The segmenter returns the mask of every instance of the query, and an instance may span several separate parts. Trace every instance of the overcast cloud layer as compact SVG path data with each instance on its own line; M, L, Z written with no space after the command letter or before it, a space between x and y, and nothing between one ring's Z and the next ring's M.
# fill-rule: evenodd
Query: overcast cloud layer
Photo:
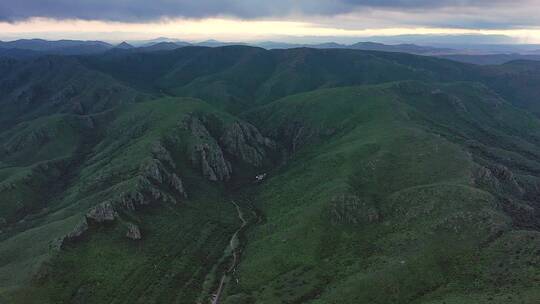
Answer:
M149 21L164 18L199 18L221 16L229 16L247 19L258 18L285 18L292 15L304 17L327 16L352 13L369 14L373 11L382 11L397 12L414 16L424 13L438 16L446 14L444 19L422 20L424 24L458 26L463 20L463 16L473 15L478 17L479 21L470 20L466 27L473 27L477 26L492 27L540 26L540 18L536 18L539 7L539 0L377 0L0 0L0 20L14 22L34 17L45 17L59 19L76 19L133 22ZM484 8L490 16L482 16ZM455 22L451 16L456 15Z

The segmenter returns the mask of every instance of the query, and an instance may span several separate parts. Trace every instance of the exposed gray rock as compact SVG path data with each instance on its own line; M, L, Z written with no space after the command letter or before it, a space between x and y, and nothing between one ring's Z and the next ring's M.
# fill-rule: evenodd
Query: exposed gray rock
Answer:
M186 197L187 197L185 189L182 181L177 175L173 173L169 178L169 185L179 194L185 198Z
M192 163L200 167L203 175L211 181L226 181L230 179L232 171L231 165L225 158L222 151L217 144L212 144L204 143L195 145L191 155L191 159Z
M263 165L263 161L266 157L266 149L275 149L276 145L273 141L262 136L260 132L251 124L242 122L233 122L225 131L220 140L221 145L224 147L225 151L243 161L256 167L259 167Z
M86 217L98 223L101 223L110 221L114 221L117 217L118 215L114 208L112 203L110 202L103 202L94 207L87 212Z
M459 97L451 95L450 97L449 95L449 100L453 107L457 110L464 112L468 112L467 108L463 102Z
M192 138L193 142L190 146L190 159L193 165L200 168L202 175L212 181L226 181L230 179L233 171L231 163L225 156L233 157L237 160L242 161L255 167L261 167L265 158L267 157L267 149L276 149L276 144L271 140L262 136L260 132L251 124L237 121L230 124L222 131L222 127L218 130L214 130L215 136L220 138L217 141L205 125L205 120L208 124L208 119L200 119L196 116L190 115L182 122L182 127L189 132ZM226 125L222 122L218 122L221 126Z
M143 171L143 175L148 178L151 179L160 184L163 183L163 178L162 171L164 170L159 160L155 159L151 159L150 161L146 163L146 164L142 170Z
M88 229L88 223L86 218L83 218L75 228L65 237L70 240L75 240L80 238Z
M142 177L139 184L140 191L150 190L148 192L154 193L157 190L150 181L150 180L159 185L168 186L172 188L176 193L178 195L186 199L187 195L183 183L180 177L175 173L170 173L166 167L159 159L153 158L146 163L142 168Z
M493 165L488 167L481 167L477 169L474 173L474 180L477 185L487 187L494 191L499 193L503 192L514 195L518 197L523 196L525 192L519 184L516 179L513 173L506 167L502 165Z
M485 167L479 167L474 171L473 176L474 183L477 185L491 188L496 189L500 188L500 183L496 177L492 174L491 170Z
M112 200L114 205L122 206L124 208L128 210L135 210L139 206L149 205L154 202L169 203L177 204L178 202L174 197L159 188L147 178L143 176L140 176L137 181L137 185L133 190L120 193L116 198ZM181 182L178 177L178 181L173 174L171 177L167 177L167 183L179 182L180 184L178 189L183 190L183 186L180 188ZM178 190L177 195L184 198L188 196L184 192Z
M171 173L162 162L163 161L153 158L144 165L142 169L142 174L145 179L140 185L143 191L147 188L156 188L147 180L151 180L160 185L165 185L169 186L180 196L185 198L187 195L181 179L177 174L173 172Z
M133 240L140 240L142 237L140 230L138 226L132 223L127 224L127 228L126 237Z
M164 164L168 165L172 168L176 168L176 165L173 160L169 152L163 145L161 142L156 142L152 148L152 152L153 156Z
M128 210L135 210L136 206L143 205L147 204L143 194L141 192L137 191L128 191L130 192L125 192L121 193L117 199L114 201L124 208Z
M185 129L190 131L193 136L199 139L208 139L212 137L200 119L192 115L189 115L183 122L183 124Z
M8 190L12 190L16 188L16 185L14 183L8 182L4 182L0 184L0 192L3 191Z
M63 248L67 243L76 241L80 239L87 232L89 228L88 223L86 217L84 217L74 228L73 230L66 235L57 239L50 243L49 247L53 250L59 250Z
M202 175L211 181L226 181L230 179L232 171L231 165L225 158L222 150L216 141L210 134L199 118L192 116L188 116L184 121L184 128L190 132L195 142L190 148L190 159L193 165L200 168Z

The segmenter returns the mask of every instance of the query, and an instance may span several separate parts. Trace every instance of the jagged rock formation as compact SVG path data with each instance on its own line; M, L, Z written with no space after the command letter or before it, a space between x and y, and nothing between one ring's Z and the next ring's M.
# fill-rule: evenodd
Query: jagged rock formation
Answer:
M501 192L503 189L517 197L521 197L526 193L518 183L514 174L506 167L502 165L490 165L492 166L478 168L474 173L474 180L476 184L480 186L487 187L491 190L495 192Z
M75 229L66 236L69 239L77 239L81 237L88 229L89 228L88 223L86 217L75 227Z
M252 125L248 123L237 122L231 124L225 131L220 140L221 145L223 146L226 152L255 167L261 167L265 158L267 157L267 149L275 150L275 143L271 140L262 136L260 132Z
M89 230L89 224L101 224L114 221L121 216L122 210L136 210L140 207L156 203L167 203L176 204L181 200L187 198L187 192L176 165L166 144L158 140L152 147L148 158L141 163L137 172L131 179L131 186L120 188L116 195L88 210L83 220L74 230L60 240L60 247L67 241L74 241L79 239ZM189 132L189 137L194 141L188 148L191 164L200 169L202 175L211 181L226 181L230 179L232 174L232 164L226 157L257 167L262 166L267 155L267 150L275 149L275 143L261 135L255 127L246 123L237 121L217 131L221 134L212 134L206 124L210 123L207 119L189 115L182 122L181 127ZM137 225L129 223L127 228L126 237L135 240L141 239L141 232ZM110 172L105 172L97 176L95 181L101 183L110 179L115 174ZM179 137L172 141L172 146L180 146L185 144Z
M192 116L188 116L184 123L185 129L189 131L195 142L191 148L190 159L193 165L200 168L202 175L211 181L226 181L230 179L232 172L231 164L226 160L220 147L215 139L211 135L199 118Z
M138 226L132 223L129 223L127 228L126 237L133 240L140 240L142 237L140 230Z
M51 248L58 250L63 248L66 244L70 242L74 242L81 239L88 230L89 228L88 222L86 217L84 217L71 232L66 235L65 236L58 239L52 243Z
M111 202L107 201L99 204L88 211L86 215L86 218L95 222L100 223L108 222L113 221L118 217L118 214L114 208Z
M202 175L209 179L211 181L227 181L230 179L232 172L231 164L225 159L222 151L216 144L205 143L194 145L191 155L191 160L193 164L200 167Z
M190 159L193 165L201 169L201 174L211 181L228 181L231 177L233 171L232 164L232 159L243 162L255 167L261 167L265 158L267 158L267 150L275 149L275 143L269 139L262 136L260 132L252 125L244 122L236 121L226 127L219 139L216 139L209 131L202 120L190 114L184 121L183 125L185 130L189 131L194 143L191 147ZM232 158L230 161L226 156Z
M521 185L516 176L512 171L505 166L499 164L478 168L474 174L474 180L477 186L483 187L491 192L500 196L500 206L512 219L512 221L515 226L527 229L536 229L540 228L540 220L538 216L540 213L540 206L537 202L537 198L539 194L537 184L530 181L528 183Z
M524 194L524 190L520 187L513 173L506 167L502 165L494 165L489 168L493 174L503 185L507 187L509 192L515 194L513 195L521 196Z
M159 160L153 159L143 166L142 174L135 178L135 185L132 189L122 192L112 199L113 204L129 210L136 210L138 206L148 205L154 202L169 203L177 204L179 199L183 199L187 197L182 181L175 173L168 172Z

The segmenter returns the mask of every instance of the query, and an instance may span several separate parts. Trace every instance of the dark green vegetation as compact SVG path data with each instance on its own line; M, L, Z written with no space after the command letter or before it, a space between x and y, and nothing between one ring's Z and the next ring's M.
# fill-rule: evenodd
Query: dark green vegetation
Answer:
M250 223L240 236L242 251L240 264L223 291L221 303L532 303L540 302L540 100L540 67L525 61L482 67L405 54L338 50L299 49L268 51L259 48L233 47L216 48L187 47L171 51L140 52L113 52L91 57L45 57L30 61L0 60L0 218L0 295L6 303L208 303L230 261L229 240L241 224L231 200L237 201ZM262 183L254 183L255 174L270 173Z
M455 55L444 55L439 57L457 61L462 62L481 65L493 65L502 64L513 61L519 60L536 61L540 61L540 55L532 55L510 54L503 54L481 55L461 55L457 54Z

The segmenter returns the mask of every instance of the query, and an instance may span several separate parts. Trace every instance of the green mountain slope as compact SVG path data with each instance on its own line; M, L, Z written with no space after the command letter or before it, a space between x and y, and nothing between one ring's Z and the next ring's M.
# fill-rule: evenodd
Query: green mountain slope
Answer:
M538 227L538 205L535 199L538 179L534 176L538 163L538 120L517 110L482 87L464 84L433 86L412 82L378 86L322 90L283 99L250 114L254 120L262 121L263 129L274 137L288 139L288 148L297 151L289 163L275 172L255 199L266 216L266 222L251 233L238 276L240 284L231 290L230 303L258 301L271 303L535 303L540 295L536 283L539 275L537 251L540 247L540 234L522 228Z
M88 66L105 72L124 82L155 92L199 97L217 106L236 112L292 94L319 88L358 84L372 84L390 81L414 79L423 80L447 80L465 77L472 66L426 57L398 54L339 49L329 50L321 50L305 48L269 51L257 48L241 46L230 46L221 48L187 47L163 53L128 54L88 57L83 60Z
M220 303L536 303L540 297L537 286L540 279L540 178L540 121L536 115L538 70L523 62L481 67L433 58L403 54L346 50L291 49L269 51L252 47L232 46L220 48L189 47L163 52L112 52L90 57L45 57L29 61L0 60L0 302L17 303L208 303L215 292Z
M74 156L65 160L67 169L77 171L65 173L51 160L36 167L47 166L41 171L32 168L29 176L22 177L20 183L12 183L10 179L4 180L2 194L8 203L17 199L24 203L31 202L30 198L23 197L11 198L10 195L34 194L38 206L26 205L12 214L4 214L5 224L12 224L7 232L4 250L0 249L4 269L13 268L22 268L21 264L39 267L27 259L37 256L54 254L54 248L63 248L85 236L95 225L99 226L103 223L114 222L118 230L126 230L131 224L143 222L134 214L135 210L150 208L156 204L173 210L174 214L187 210L194 209L195 215L186 217L198 225L208 215L208 220L230 210L221 211L217 205L216 216L212 212L202 215L201 206L190 207L199 196L209 197L200 204L206 206L211 202L224 200L218 196L219 188L215 189L208 183L228 180L234 176L241 176L243 172L236 172L237 165L246 170L263 166L268 153L272 151L272 144L255 131L246 134L252 127L224 113L216 112L203 102L198 100L169 98L120 106L111 113L89 116L95 121L94 132L102 135L96 138L92 147L79 159ZM15 241L18 246L27 246L28 255L11 255ZM191 228L189 242L197 238L199 228L201 233L209 233L206 227ZM45 202L41 193L51 193L49 182L59 187ZM168 211L157 216L157 221L172 220ZM8 281L9 288L18 283L24 283L25 274L21 273L21 281L16 280ZM95 259L83 264L95 270ZM175 232L168 242L177 242ZM183 203L189 197L191 203L187 206ZM11 277L12 273L2 271L3 275ZM158 226L147 229L170 229ZM155 237L166 237L161 233L156 233ZM45 188L36 188L40 181ZM120 232L120 241L126 237ZM41 241L30 246L37 238ZM26 193L25 187L34 192ZM50 176L52 170L58 176ZM63 145L68 142L63 136ZM217 244L225 246L226 241ZM115 275L114 280L122 279Z
M243 46L228 46L219 48L187 47L167 52L126 54L114 54L82 58L83 63L89 67L106 73L127 84L155 93L197 97L225 110L235 113L293 94L324 88L353 85L376 84L392 81L415 80L435 82L474 81L484 83L514 104L539 114L534 102L538 93L538 63L534 61L517 61L498 66L478 66L440 59L409 54L339 49L315 49L303 48L283 50L267 50Z

